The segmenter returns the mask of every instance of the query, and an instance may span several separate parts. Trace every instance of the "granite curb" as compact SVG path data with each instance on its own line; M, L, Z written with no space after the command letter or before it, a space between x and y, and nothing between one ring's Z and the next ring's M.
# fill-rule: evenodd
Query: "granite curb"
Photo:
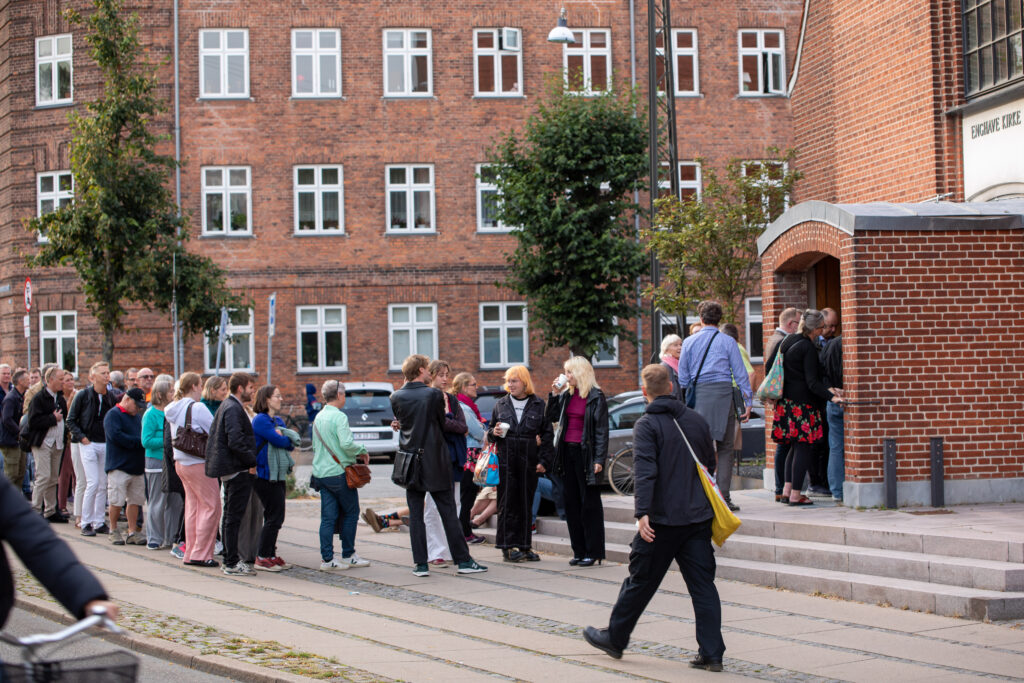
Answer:
M121 635L96 629L90 634L122 647L143 654L163 659L187 668L205 673L222 676L249 683L297 683L308 682L309 678L290 673L273 671L247 663L212 654L196 654L193 648L138 634L125 630ZM53 606L41 600L23 595L17 595L16 606L44 618L63 624L69 625L77 621L64 610Z

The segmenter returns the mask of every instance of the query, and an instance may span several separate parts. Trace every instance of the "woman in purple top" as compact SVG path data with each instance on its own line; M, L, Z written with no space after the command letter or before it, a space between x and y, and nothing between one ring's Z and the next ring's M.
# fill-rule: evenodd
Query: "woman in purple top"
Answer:
M564 385L555 379L547 402L546 419L559 425L557 441L556 473L563 477L566 519L574 556L569 565L588 567L601 562L605 556L604 521L600 492L601 474L607 458L609 433L608 409L605 397L596 381L592 364L585 358L576 355L564 364L565 380Z

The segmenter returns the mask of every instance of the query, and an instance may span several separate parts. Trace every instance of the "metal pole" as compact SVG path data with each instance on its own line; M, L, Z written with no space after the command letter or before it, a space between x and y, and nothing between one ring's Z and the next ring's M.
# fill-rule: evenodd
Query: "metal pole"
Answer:
M883 465L884 481L885 507L890 509L894 509L898 508L897 481L896 458L896 443L895 439L884 439L884 461Z
M173 38L174 122L175 168L175 197L178 219L182 216L181 205L181 166L180 104L179 55L179 0L173 0ZM176 253L172 262L172 322L174 365L174 376L179 377L183 373L184 363L184 353L182 327L178 318L176 295L177 284L176 275ZM177 228L178 238L177 244L180 249L180 222Z
M939 508L944 507L944 439L941 437L932 437L930 441L931 481L931 502L933 507Z

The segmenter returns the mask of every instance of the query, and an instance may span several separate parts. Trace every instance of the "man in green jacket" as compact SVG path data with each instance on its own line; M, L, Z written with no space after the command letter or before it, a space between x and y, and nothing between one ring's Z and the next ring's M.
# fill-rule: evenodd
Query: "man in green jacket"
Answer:
M336 380L328 380L322 386L321 391L324 407L316 416L313 427L313 476L318 480L321 502L320 546L322 561L319 571L328 571L369 566L370 562L355 554L354 545L359 512L358 489L348 488L345 475L345 467L360 462L369 464L369 455L364 445L355 442L346 415L342 410L346 400L344 385ZM332 536L340 515L342 519L339 534L343 556L339 562L334 556Z

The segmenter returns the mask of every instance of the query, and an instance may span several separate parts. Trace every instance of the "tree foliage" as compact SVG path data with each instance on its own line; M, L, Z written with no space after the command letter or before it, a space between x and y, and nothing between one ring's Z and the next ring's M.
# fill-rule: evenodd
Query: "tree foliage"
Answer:
M568 346L572 353L590 357L615 335L635 342L635 336L622 323L639 313L634 302L637 278L645 271L647 260L628 219L631 211L638 210L629 194L641 184L647 165L645 119L636 115L635 93L628 90L586 97L564 93L560 82L552 86L520 132L513 132L496 142L487 155L500 199L493 208L500 223L516 227L517 248L508 256L509 270L504 284L528 300L532 324L541 332L544 348Z
M737 320L747 298L760 278L760 268L756 240L767 225L783 213L794 186L803 175L791 167L797 153L793 150L782 151L773 147L768 149L765 158L755 162L735 160L728 162L725 181L720 180L718 173L701 159L703 190L699 202L695 196L682 201L674 197L664 197L656 201L657 213L652 225L641 232L662 266L662 285L646 292L662 310L677 312L684 321L686 312L696 310L697 302L705 298L716 299L722 304L726 320Z
M72 266L78 274L89 311L97 319L104 336L103 359L112 361L114 332L119 328L128 302L168 313L176 292L179 318L188 334L200 333L219 324L219 307L245 305L227 290L223 271L206 258L187 251L182 242L188 235L188 220L179 214L167 182L177 163L173 157L159 153L156 147L168 137L151 131L154 118L166 111L166 104L157 95L156 67L144 61L138 35L138 15L125 15L121 0L93 0L93 10L85 19L69 9L67 15L72 24L86 24L85 40L103 78L101 97L87 104L85 113L72 112L69 117L72 132L71 167L76 190L73 203L27 222L27 228L46 238L28 262L31 267Z

